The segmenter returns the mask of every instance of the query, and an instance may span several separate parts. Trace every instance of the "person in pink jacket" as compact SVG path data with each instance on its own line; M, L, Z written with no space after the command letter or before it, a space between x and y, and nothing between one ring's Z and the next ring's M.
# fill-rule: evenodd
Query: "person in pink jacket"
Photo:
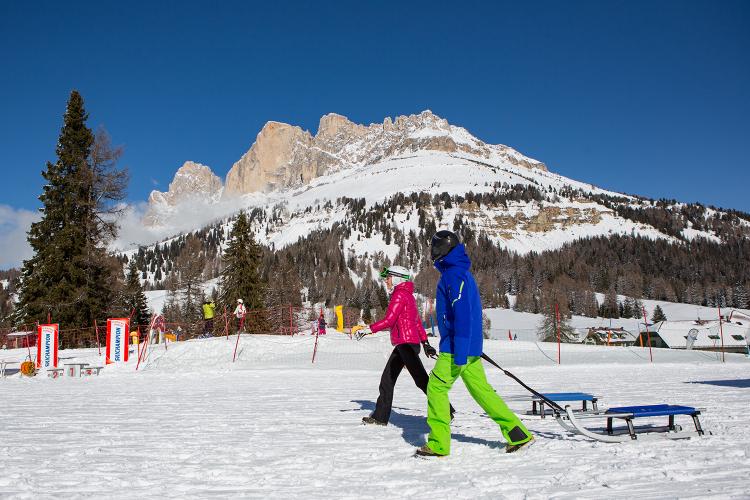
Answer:
M419 357L420 343L423 347L426 356L435 358L437 354L435 349L430 345L418 313L415 299L413 295L414 287L409 269L399 266L391 266L382 270L381 277L385 279L387 289L392 295L384 318L359 331L361 335L390 329L390 339L394 348L382 373L376 407L372 415L362 419L364 424L387 425L391 412L394 387L398 377L405 366L419 389L426 394L429 377ZM455 412L451 406L451 415Z

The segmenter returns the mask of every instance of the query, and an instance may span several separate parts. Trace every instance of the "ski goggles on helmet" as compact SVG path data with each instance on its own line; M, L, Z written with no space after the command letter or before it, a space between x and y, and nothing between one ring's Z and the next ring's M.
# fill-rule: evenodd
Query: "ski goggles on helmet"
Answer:
M388 277L389 276L399 277L407 281L411 279L411 276L407 274L400 273L395 271L393 271L386 267L384 267L381 271L379 275L380 277L384 279Z

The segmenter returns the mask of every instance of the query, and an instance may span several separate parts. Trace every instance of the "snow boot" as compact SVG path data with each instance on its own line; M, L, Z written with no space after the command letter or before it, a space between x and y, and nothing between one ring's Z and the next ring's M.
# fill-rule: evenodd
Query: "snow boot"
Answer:
M385 426L388 424L384 422L382 422L370 416L368 416L362 418L362 423L366 425L367 424L377 425L381 426Z
M513 453L523 449L524 451L528 449L535 441L533 437L531 439L525 442L513 445L509 445L505 447L506 453Z
M414 456L417 457L427 458L438 457L444 457L448 455L442 455L435 452L430 448L426 445L424 445L417 449Z

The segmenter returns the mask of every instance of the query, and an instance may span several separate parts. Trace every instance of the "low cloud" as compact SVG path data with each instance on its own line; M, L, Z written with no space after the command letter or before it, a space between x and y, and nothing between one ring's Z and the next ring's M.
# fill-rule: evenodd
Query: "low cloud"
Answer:
M148 204L144 202L129 205L123 216L118 221L120 228L117 239L110 245L111 250L120 251L135 248L141 245L149 245L185 232L193 231L234 214L251 204L249 198L237 198L218 202L208 202L200 200L192 200L164 210L160 214L160 226L146 226L143 221L144 216L148 210Z
M164 213L161 225L154 227L146 226L142 221L148 209L148 203L142 202L128 205L124 213L118 221L120 227L117 238L109 244L111 250L120 251L136 248L140 245L149 245L184 232L192 231L234 214L252 204L248 198L238 198L216 203L199 201L187 202L172 208L168 213ZM20 267L23 261L31 257L33 252L27 240L27 233L32 223L41 219L41 213L0 204L0 269Z
M27 240L27 233L32 223L40 220L41 214L37 211L31 211L24 209L19 209L6 205L0 204L0 269L6 269L14 267L20 267L23 260L30 258L33 254L32 250Z

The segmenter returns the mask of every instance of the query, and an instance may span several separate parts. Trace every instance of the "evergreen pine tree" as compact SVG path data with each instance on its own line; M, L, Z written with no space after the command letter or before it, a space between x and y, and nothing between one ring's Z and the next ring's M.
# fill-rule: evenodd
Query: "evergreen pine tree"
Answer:
M148 327L150 319L150 311L148 305L139 277L139 273L134 259L130 261L125 288L125 304L129 315L132 311L131 322L131 329L135 329L137 326Z
M655 323L663 321L667 321L667 318L661 307L657 305L654 311L651 319L652 323Z
M546 342L557 342L558 336L558 327L556 314L553 308L548 307L544 310L542 320L538 327L538 336L541 341ZM559 323L560 337L560 341L568 343L573 342L577 342L577 335L568 318L561 314Z
M245 212L240 212L231 231L228 245L222 257L224 265L221 275L220 286L220 304L226 305L228 309L233 310L237 299L243 299L245 306L248 310L263 308L264 304L265 283L262 282L259 269L262 261L262 251L260 246L256 243Z
M48 313L54 322L60 323L62 328L92 324L94 319L103 318L113 298L114 268L109 264L105 241L116 233L116 224L102 214L115 214L116 210L109 210L105 203L123 198L127 174L114 168L119 152L111 149L106 139L97 143L92 132L86 125L87 116L82 98L77 91L72 91L68 102L56 151L58 159L55 163L48 162L46 169L42 174L46 182L39 199L43 204L41 220L33 224L28 234L28 240L34 252L33 257L24 262L16 320L20 322L46 321Z
M748 293L746 289L742 283L737 283L733 291L733 302L735 307L743 309L747 308L750 303L748 300Z

